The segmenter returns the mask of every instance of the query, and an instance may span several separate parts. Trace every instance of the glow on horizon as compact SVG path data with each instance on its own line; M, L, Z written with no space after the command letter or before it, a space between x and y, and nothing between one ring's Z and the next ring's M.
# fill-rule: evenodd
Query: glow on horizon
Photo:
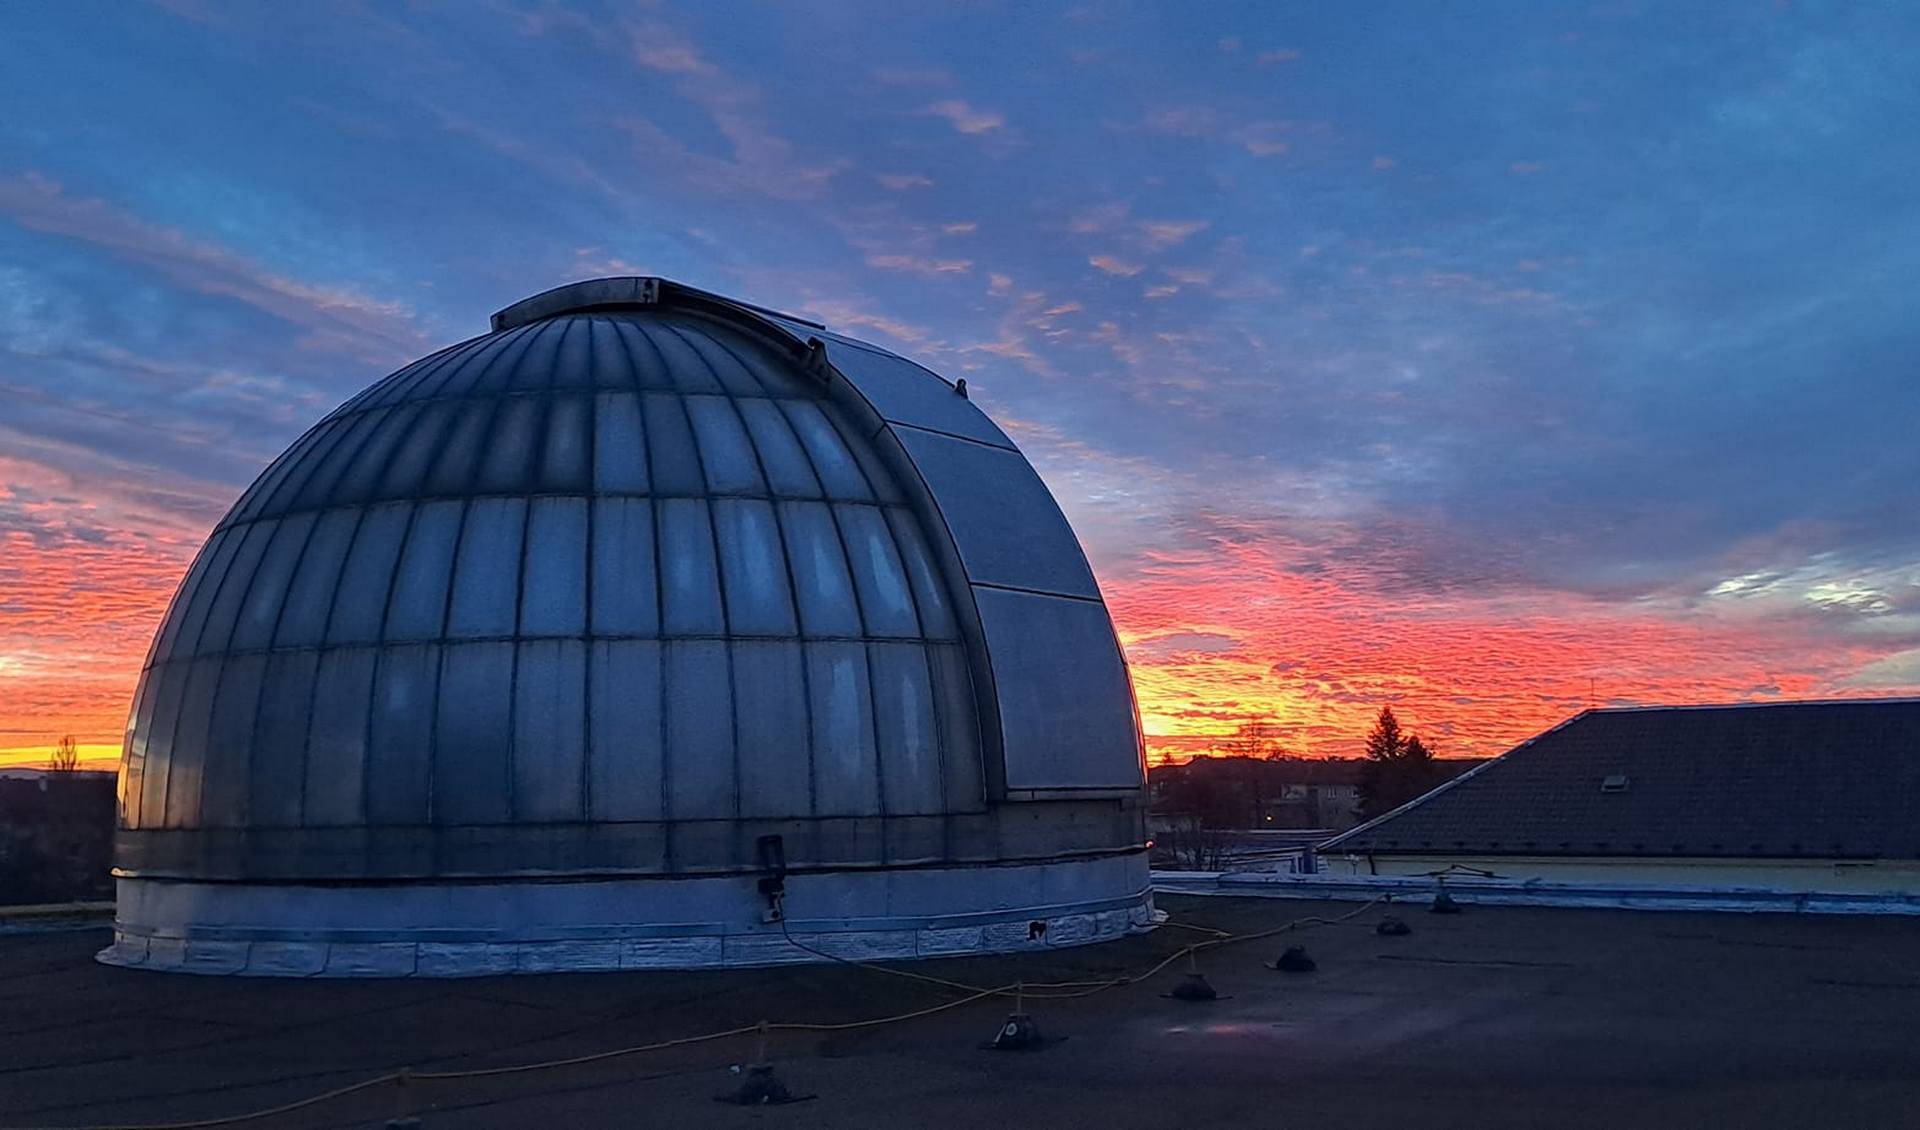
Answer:
M31 760L65 733L92 747L115 744L151 634L200 541L240 490L312 421L386 371L481 330L490 311L553 284L601 274L660 274L821 320L959 377L1031 455L1084 541L1126 647L1155 757L1207 752L1248 716L1275 719L1284 746L1310 756L1351 754L1381 704L1448 755L1493 754L1589 705L1920 693L1920 399L1910 295L1920 290L1920 196L1894 191L1920 168L1910 61L1920 49L1920 9L1895 5L1519 5L1474 22L1429 5L1003 7L992 19L941 10L647 8L506 1L487 10L398 6L371 20L332 8L199 3L30 8L0 41L0 222L0 752Z

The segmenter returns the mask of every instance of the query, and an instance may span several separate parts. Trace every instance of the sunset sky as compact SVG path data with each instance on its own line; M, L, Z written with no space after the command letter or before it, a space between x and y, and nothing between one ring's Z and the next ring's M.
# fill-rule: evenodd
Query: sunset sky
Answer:
M1199 753L1247 717L1273 717L1288 749L1313 756L1356 754L1371 713L1388 704L1445 755L1490 755L1590 704L1920 693L1920 113L1914 80L1920 9L1903 4L983 5L906 16L899 5L227 5L37 4L11 12L0 40L0 752L0 763L39 757L63 733L112 756L149 636L202 537L264 464L336 403L415 356L483 331L490 311L553 284L602 274L658 274L814 317L961 377L1039 466L1083 538L1122 632L1156 755Z

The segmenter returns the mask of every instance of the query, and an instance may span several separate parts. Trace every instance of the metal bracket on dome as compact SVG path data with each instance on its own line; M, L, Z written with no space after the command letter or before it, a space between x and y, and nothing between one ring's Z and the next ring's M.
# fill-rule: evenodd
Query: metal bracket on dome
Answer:
M805 341L800 357L800 367L808 377L825 384L830 378L827 354L825 344L816 336Z

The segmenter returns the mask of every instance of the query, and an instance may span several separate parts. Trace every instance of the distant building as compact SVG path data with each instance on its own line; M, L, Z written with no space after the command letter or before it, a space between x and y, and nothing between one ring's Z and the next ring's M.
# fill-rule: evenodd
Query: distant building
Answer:
M1358 818L1363 758L1299 758L1197 757L1184 764L1154 766L1149 773L1152 803L1150 829L1166 829L1186 825L1225 829L1316 829L1337 831L1353 827ZM1482 763L1480 759L1442 759L1435 764L1444 780Z
M0 770L0 905L64 902L112 896L110 870L117 781L113 773L85 771L55 772L26 769Z
M1322 844L1323 866L1333 873L1418 875L1453 869L1524 880L1745 888L1834 893L1920 892L1920 699L1620 709L1587 711L1394 811Z

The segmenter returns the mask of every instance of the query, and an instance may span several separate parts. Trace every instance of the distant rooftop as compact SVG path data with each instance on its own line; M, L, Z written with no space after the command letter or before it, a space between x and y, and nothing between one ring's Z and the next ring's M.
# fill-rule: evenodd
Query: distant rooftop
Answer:
M1879 859L1920 859L1920 699L1882 699L1595 710L1583 713L1407 805L1327 842L1328 851L1544 855Z

